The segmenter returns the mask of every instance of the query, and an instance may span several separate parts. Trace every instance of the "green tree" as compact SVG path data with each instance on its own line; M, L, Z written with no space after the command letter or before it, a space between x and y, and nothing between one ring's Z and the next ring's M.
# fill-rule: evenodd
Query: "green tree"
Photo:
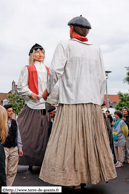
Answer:
M126 76L123 81L125 81L123 82L129 84L129 67L125 67L127 71Z
M118 94L120 101L118 102L117 103L114 108L118 110L122 110L122 109L124 106L129 107L129 93L125 93L119 92Z
M12 104L13 109L14 113L18 115L23 107L25 103L24 99L19 95L15 93L13 94L8 94L8 96L7 96L9 99L9 104Z

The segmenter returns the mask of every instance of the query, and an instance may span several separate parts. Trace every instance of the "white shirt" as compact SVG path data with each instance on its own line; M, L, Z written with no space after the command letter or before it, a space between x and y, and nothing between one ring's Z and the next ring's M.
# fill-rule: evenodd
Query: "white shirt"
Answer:
M28 82L28 70L27 66L24 67L21 72L18 83L17 88L18 93L24 98L25 102L25 104L32 109L45 109L45 101L42 97L43 92L46 88L47 84L47 72L46 68L43 63L41 63L37 61L34 64L36 68L38 76L38 88L39 92L38 96L40 97L40 100L37 101L32 98L31 95L32 91L29 89Z
M104 97L105 88L106 82L105 72L101 52L99 48L93 45L88 42L82 42L76 39L72 39L65 41L61 41L58 45L55 51L49 71L49 75L47 89L48 93L51 93L51 91L53 87L59 79L59 103L66 104L92 103L98 105L102 105Z

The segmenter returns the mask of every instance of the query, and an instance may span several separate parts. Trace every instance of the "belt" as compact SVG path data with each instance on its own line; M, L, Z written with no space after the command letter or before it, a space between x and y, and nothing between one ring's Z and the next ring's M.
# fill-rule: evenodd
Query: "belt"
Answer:
M46 115L46 109L42 109L41 111L41 115Z

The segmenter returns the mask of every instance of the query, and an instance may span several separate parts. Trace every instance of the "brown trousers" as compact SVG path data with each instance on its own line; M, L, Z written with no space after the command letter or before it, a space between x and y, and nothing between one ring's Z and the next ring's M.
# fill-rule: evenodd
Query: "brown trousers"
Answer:
M116 160L121 162L122 164L124 161L124 146L120 147L115 147L114 145L115 157L116 155Z
M19 158L18 151L18 147L16 146L17 147L12 147L10 148L4 147L5 153L5 164L6 178L7 186L12 186L13 183L16 175L17 173L17 169Z

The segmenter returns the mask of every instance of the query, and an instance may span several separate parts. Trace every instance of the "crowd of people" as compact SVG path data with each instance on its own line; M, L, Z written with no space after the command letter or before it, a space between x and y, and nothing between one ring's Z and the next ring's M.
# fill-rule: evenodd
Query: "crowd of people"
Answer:
M29 64L22 69L17 86L18 93L25 99L25 105L18 116L18 120L12 119L12 105L0 106L0 186L11 186L16 176L18 161L20 165L25 165L29 166L29 170L33 170L33 166L41 166L39 177L42 180L51 184L66 186L73 186L73 191L83 189L86 183L96 184L101 181L106 182L111 179L116 178L116 171L115 167L122 167L126 157L129 163L129 142L128 129L129 121L128 110L125 106L123 109L123 114L119 111L115 111L115 120L114 125L109 111L106 112L107 117L103 118L103 114L101 108L104 96L106 81L105 73L102 55L100 49L89 42L87 38L91 25L86 18L80 16L74 18L67 23L70 28L70 40L62 41L58 44L53 57L50 68L46 67L43 63L45 56L45 51L43 47L37 43L33 45L29 52ZM57 82L59 83L59 87L58 94L59 98L57 103L48 104L47 99L49 99ZM112 152L116 158L116 164L114 165Z
M110 114L110 112L108 109L106 112L107 117L105 116L104 115L105 121L105 125L106 123L107 130L109 137L110 146L112 151L114 161L116 168L118 168L123 167L123 163L129 163L129 145L128 141L129 135L129 110L127 107L123 107L122 111L118 110L117 109L114 113L115 118L114 120Z
M16 175L17 173L17 167L20 160L19 159L23 157L24 153L22 149L22 147L23 147L20 133L19 128L18 122L14 119L12 119L13 111L11 103L2 107L0 104L0 188L1 190L1 186L12 186ZM48 111L50 115L51 119L51 120L48 124L47 133L50 135L52 127L52 123L53 124L56 111L56 105L54 104L49 104L49 109ZM29 166L29 170L32 171L32 166ZM35 165L38 166L38 160L37 163L35 161ZM29 165L31 164L26 164Z

